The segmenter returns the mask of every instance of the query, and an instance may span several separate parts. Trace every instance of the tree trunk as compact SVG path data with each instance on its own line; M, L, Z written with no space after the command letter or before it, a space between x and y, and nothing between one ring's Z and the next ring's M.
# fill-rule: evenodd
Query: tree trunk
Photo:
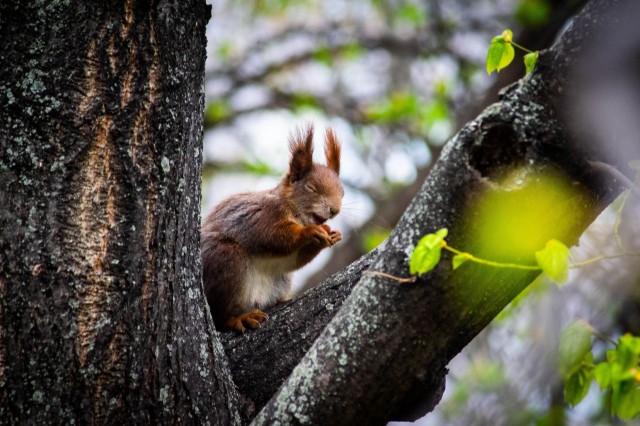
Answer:
M204 1L147 1L16 3L0 5L1 56L0 85L0 203L0 417L2 424L102 424L237 423L235 393L201 288L199 225L205 28L210 12Z

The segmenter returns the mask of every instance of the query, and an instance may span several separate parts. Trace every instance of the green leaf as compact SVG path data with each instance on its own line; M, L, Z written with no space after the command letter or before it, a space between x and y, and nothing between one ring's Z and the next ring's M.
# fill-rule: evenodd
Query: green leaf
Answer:
M560 241L553 239L548 241L544 249L536 252L535 256L539 266L545 274L558 283L563 283L568 279L569 259L570 253L568 248Z
M466 253L464 254L458 254L454 256L452 260L452 265L454 271L464 263L470 259Z
M616 362L621 366L622 370L627 370L635 366L638 362L638 356L634 352L634 346L633 341L631 335L626 335L621 337L616 349Z
M610 363L611 369L611 388L616 389L619 385L619 383L624 381L630 378L631 376L628 371L622 368L622 366L617 359Z
M575 407L587 394L593 377L593 367L585 365L564 380L564 393L565 401Z
M560 340L558 359L558 370L561 376L565 379L577 372L585 358L590 355L592 331L591 326L586 322L579 319L563 330Z
M410 261L410 273L413 275L417 274L421 275L432 270L439 263L441 256L442 244L449 231L445 228L443 228L434 233L426 235L419 241L412 254Z
M536 63L540 52L536 51L535 52L529 53L524 56L524 62L527 74L531 72L535 66Z
M612 398L612 406L611 404L612 413L624 420L631 419L640 413L640 389L634 380L629 380L620 384L619 391Z
M640 338L627 333L620 338L619 344L624 345L630 349L632 353L636 355L640 355Z
M611 386L611 365L607 362L602 362L595 367L594 372L594 377L600 386L601 389L603 390Z
M486 60L486 69L488 74L491 74L494 70L499 71L509 65L514 58L515 54L514 49L510 42L506 42L503 35L498 37L494 37L489 47ZM506 34L509 30L505 30Z

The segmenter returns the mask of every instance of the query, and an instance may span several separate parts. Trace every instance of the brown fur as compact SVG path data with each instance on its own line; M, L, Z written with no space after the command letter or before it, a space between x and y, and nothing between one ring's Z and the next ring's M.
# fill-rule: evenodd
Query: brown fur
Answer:
M340 165L341 147L332 129L328 128L326 131L325 144L325 156L327 160L327 166L337 174L339 175Z
M331 129L326 132L325 154L329 167L313 162L313 126L295 132L289 143L291 154L289 170L277 186L271 190L239 194L229 197L216 206L203 221L202 234L203 276L205 293L217 328L230 328L243 332L245 326L254 327L267 318L261 311L288 297L291 273L311 261L323 248L332 246L342 239L341 233L323 223L339 213L344 192L338 177L340 165L340 145Z

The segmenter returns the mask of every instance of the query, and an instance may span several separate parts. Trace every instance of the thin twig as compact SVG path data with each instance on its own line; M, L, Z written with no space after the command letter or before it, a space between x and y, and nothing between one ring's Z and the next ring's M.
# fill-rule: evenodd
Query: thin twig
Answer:
M603 255L595 257L576 263L570 264L568 268L579 268L601 260L607 260L625 257L631 257L640 256L640 252L623 252L625 253L620 253L609 255Z
M592 327L591 326L591 331L594 336L599 339L605 342L607 342L615 346L617 345L617 342L608 336L601 333Z
M515 43L512 39L510 43L516 47L528 53L533 53L535 52L531 50L520 45L516 43Z
M506 263L493 261L477 257L469 253L461 251L450 246L443 242L442 248L451 252L458 255L464 256L468 260L477 263L499 268L507 268L527 270L541 270L540 266L518 264L514 263Z
M364 271L363 273L365 274L379 276L390 279L396 281L400 283L412 283L416 282L417 278L417 276L413 276L405 278L397 277L393 275L382 272L376 271Z

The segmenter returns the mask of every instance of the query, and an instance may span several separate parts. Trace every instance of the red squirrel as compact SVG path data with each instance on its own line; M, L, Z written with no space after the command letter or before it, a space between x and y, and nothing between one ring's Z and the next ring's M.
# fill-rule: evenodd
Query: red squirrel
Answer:
M289 298L292 272L310 262L322 249L332 246L342 239L341 233L324 223L339 214L344 191L339 179L341 146L332 130L326 129L325 144L326 166L313 162L313 128L310 124L304 129L293 133L288 141L291 154L288 171L275 188L264 191L243 193L231 196L215 206L205 219L202 226L202 250L204 290L217 329L231 329L243 333L246 327L257 328L268 316L262 311Z

